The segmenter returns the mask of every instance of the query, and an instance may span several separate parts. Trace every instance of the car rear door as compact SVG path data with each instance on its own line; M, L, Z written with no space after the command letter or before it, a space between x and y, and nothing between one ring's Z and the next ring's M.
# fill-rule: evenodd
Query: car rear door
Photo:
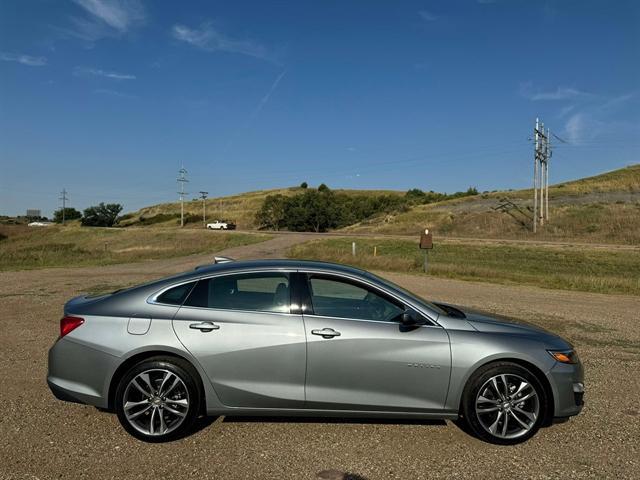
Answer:
M399 316L406 308L397 298L371 285L334 275L309 273L300 277L307 294L302 294L307 341L306 408L324 409L390 411L438 411L444 407L450 375L450 352L449 339L445 330L434 323L422 326L406 327L399 324Z
M305 335L302 316L290 312L290 272L256 272L223 275L200 280L193 289L176 315L173 322L175 332L182 343L200 363L207 374L222 404L237 407L276 408L302 408L304 401L304 386L306 355Z

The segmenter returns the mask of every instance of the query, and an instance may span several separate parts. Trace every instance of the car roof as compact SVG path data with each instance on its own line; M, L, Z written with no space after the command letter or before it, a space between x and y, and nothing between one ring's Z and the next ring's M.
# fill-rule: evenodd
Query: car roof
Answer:
M201 276L213 273L239 271L257 269L263 270L274 269L297 269L320 270L341 273L347 273L359 275L367 275L365 271L357 268L341 264L327 262L307 260L283 259L263 259L259 260L250 260L236 261L200 266L191 274L194 276Z

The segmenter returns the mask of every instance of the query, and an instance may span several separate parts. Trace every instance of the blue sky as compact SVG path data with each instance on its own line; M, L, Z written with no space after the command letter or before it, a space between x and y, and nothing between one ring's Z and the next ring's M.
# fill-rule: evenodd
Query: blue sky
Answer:
M565 142L555 149L550 172L554 183L640 162L640 1L411 1L181 2L120 0L4 1L0 4L0 214L22 214L26 208L40 208L48 215L59 205L57 198L63 186L69 191L70 204L79 209L101 201L123 203L126 210L177 198L176 174L182 162L189 173L188 192L207 191L213 196L258 189L323 182L334 188L418 188L452 192L474 186L482 190L527 187L532 175L531 129L537 115Z

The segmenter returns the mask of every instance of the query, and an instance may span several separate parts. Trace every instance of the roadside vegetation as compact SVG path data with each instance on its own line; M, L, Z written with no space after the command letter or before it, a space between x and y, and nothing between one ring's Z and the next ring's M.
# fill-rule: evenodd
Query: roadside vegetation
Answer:
M25 226L0 226L0 270L12 270L67 266L82 266L127 263L197 254L213 253L227 248L261 242L271 238L265 235L219 232L210 232L205 230L127 229L83 228L78 226L35 228L29 228Z
M613 250L580 247L489 245L440 241L429 252L429 275L458 279L488 282L530 285L548 288L604 293L618 293L640 295L640 250L625 249ZM424 253L419 249L416 241L385 239L341 238L310 241L290 248L289 256L293 258L322 260L348 264L370 270L423 273ZM356 256L352 256L352 242L356 242Z
M335 192L322 183L317 189L311 189L305 186L300 186L304 191L292 196L277 194L267 196L256 216L256 223L259 229L322 232L332 229L343 228L379 214L409 211L409 207L478 194L477 189L470 187L467 191L450 194L432 192L425 192L416 188L410 190L403 195L393 194L378 194L364 193L359 195Z

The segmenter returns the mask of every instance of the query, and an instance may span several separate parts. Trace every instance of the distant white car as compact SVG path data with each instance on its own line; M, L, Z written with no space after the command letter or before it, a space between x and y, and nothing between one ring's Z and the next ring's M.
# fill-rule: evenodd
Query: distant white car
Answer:
M218 230L228 230L230 225L226 222L216 221L215 222L207 224L207 229Z

